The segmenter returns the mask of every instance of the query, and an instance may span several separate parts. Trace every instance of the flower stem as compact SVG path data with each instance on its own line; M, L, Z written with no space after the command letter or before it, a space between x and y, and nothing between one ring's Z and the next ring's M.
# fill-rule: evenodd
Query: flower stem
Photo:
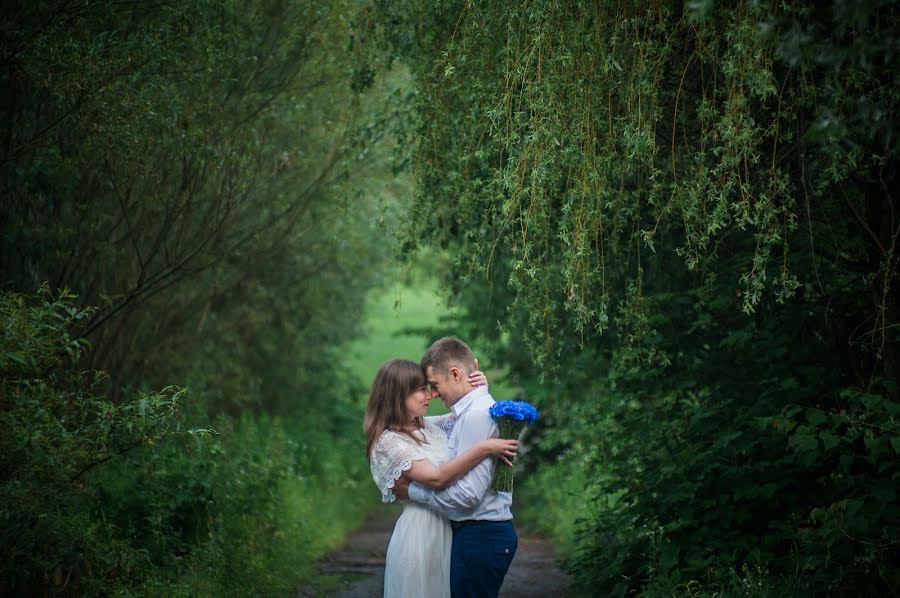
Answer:
M494 490L500 492L512 492L513 488L513 467L509 466L495 458L495 466L492 484ZM499 429L499 437L505 439L517 439L525 428L526 422L505 417L500 417L497 421Z

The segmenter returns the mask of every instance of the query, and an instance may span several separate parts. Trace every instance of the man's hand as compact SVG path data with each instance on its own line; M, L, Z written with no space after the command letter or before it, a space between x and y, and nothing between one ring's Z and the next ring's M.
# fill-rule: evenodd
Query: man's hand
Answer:
M411 481L406 475L402 475L398 480L396 480L393 488L393 492L397 499L398 500L409 500L409 485Z

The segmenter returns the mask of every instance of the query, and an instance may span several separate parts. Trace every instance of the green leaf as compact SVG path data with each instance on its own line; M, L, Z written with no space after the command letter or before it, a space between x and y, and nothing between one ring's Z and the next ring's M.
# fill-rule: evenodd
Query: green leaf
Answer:
M806 434L798 434L793 437L795 443L795 447L800 451L809 451L818 448L818 442L814 436Z
M819 439L821 439L825 450L830 450L836 446L840 443L840 438L829 431L824 431L819 435Z
M818 409L808 409L806 412L806 417L808 422L814 427L822 424L827 420L827 416L822 410Z

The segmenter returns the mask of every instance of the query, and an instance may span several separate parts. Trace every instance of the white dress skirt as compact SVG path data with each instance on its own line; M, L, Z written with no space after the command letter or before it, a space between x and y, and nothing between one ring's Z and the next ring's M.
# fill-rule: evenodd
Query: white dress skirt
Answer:
M450 558L452 542L452 532L446 513L408 501L396 523L387 549L384 588L384 598L450 598ZM451 416L426 417L424 429L416 434L426 442L418 444L406 435L390 431L384 432L375 445L370 464L373 476L381 491L383 503L396 501L392 491L394 483L418 459L428 459L434 466L440 466L447 458L447 439L454 420Z

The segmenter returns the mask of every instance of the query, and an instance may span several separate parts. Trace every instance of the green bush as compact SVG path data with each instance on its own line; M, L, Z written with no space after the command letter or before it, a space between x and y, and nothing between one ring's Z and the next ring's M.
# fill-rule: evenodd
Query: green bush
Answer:
M186 429L187 414L206 412L196 395L181 409L187 393L177 389L143 393L117 406L95 393L104 377L98 372L80 372L72 366L88 345L69 336L69 326L90 312L73 306L73 297L65 291L55 298L44 288L38 296L26 297L5 291L0 298L0 319L3 323L0 358L3 373L0 451L0 518L2 557L0 588L3 594L198 596L290 595L302 584L316 583L315 561L360 522L379 497L369 480L362 436L352 413L341 416L325 410L290 419L246 413L239 418L220 416L212 428Z
M128 583L121 581L132 574L140 577L145 556L141 547L129 545L113 522L91 516L89 507L95 500L89 478L92 471L138 447L158 442L180 426L179 410L184 391L174 388L139 394L117 406L98 393L105 377L99 372L82 372L72 367L86 348L86 342L68 335L72 323L89 316L90 310L75 308L72 295L64 291L54 297L43 287L37 296L27 297L5 291L0 294L0 371L2 375L0 421L0 470L3 474L0 489L0 541L3 550L0 589L4 594L25 595L35 593L116 591Z
M381 143L394 116L388 101L404 83L358 68L351 28L357 2L193 1L153 5L103 0L81 3L42 0L17 3L7 12L9 60L0 77L11 99L3 108L3 213L0 242L3 306L2 469L0 594L291 594L298 583L314 575L313 560L361 517L363 503L374 504L350 479L367 479L355 406L359 394L336 352L360 330L365 293L381 279L391 244L385 241L395 218L387 155ZM71 287L91 309L75 308L70 295L27 294L44 280Z
M377 2L372 30L411 68L419 88L409 129L419 143L410 145L419 186L407 243L445 247L456 259L449 269L450 295L463 307L458 332L474 344L496 342L500 364L544 414L534 430L528 460L533 479L561 482L558 487L519 496L538 501L538 518L572 534L563 550L577 590L614 596L701 587L704 593L732 592L767 570L762 592L808 595L889 595L900 588L900 501L897 494L900 292L897 204L897 69L892 65L900 47L896 3L878 0L821 5L801 0L775 3L537 1L513 4L454 1L425 6L415 2ZM580 492L583 507L571 500L568 492Z
M377 499L369 489L365 460L358 458L364 450L359 441L339 443L307 429L303 421L246 415L237 420L222 419L217 424L218 436L191 446L178 446L174 443L132 456L94 477L98 494L95 515L127 530L130 540L144 549L156 575L140 588L141 594L190 596L205 595L227 596L266 595L290 595L302 584L316 583L315 560L337 544L346 532L358 525Z

